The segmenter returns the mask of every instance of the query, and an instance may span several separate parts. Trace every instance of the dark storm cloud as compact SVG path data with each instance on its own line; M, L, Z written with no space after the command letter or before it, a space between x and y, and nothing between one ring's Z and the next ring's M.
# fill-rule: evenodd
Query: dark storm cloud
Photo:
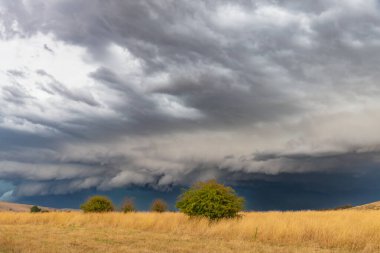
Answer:
M27 56L10 56L15 68L0 69L0 134L3 138L0 147L0 174L16 186L14 194L55 194L96 187L106 189L136 184L157 187L187 184L197 180L211 178L229 178L234 182L249 176L313 173L334 173L343 171L350 177L364 168L378 167L380 138L375 136L380 123L376 117L380 107L379 100L380 23L379 6L376 1L174 1L50 1L14 1L0 0L0 36L2 44L21 48L33 45ZM234 181L229 173L237 173Z
M155 92L169 94L180 98L190 107L195 108L204 113L208 122L212 123L214 128L238 125L263 121L270 121L296 112L300 109L290 98L278 91L270 90L266 87L260 84L253 85L248 81L243 79L238 76L226 77L211 73L202 73L201 75L188 77L174 77L171 86L159 89Z

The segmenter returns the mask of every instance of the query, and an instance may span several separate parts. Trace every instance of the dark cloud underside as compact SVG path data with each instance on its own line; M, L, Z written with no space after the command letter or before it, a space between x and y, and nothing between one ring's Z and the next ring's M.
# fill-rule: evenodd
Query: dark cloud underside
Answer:
M304 185L289 189L288 184L298 178L302 181L313 181L315 188L329 177L337 183L340 174L349 179L365 174L378 175L380 139L378 135L380 105L379 101L380 17L378 1L226 1L103 1L75 0L40 1L0 0L0 52L5 60L0 65L0 180L0 194L14 197L73 193L89 189L108 190L134 186L167 189L189 184L197 180L216 178L241 188L244 180L261 185L254 177L262 175L279 179L278 184L264 184L268 194L282 185L290 191L304 191ZM340 192L338 183L328 187L329 192ZM348 192L359 192L364 183ZM290 208L297 205L283 203Z

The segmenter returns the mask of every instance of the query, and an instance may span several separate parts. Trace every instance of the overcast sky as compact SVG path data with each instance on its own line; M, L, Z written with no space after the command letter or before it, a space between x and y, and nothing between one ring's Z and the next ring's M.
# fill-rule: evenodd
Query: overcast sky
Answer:
M126 187L146 187L159 191L189 185L195 181L216 178L230 185L252 186L259 180L287 183L299 180L307 183L311 175L324 175L319 181L312 177L315 188L320 188L328 177L335 186L328 189L331 194L340 189L339 181L341 177L358 178L378 177L380 161L380 5L374 0L235 1L217 0L182 1L174 0L147 1L122 0L0 0L0 199L11 200L29 196L71 194L91 189L102 191L122 189ZM352 189L351 193L368 186L364 179ZM275 182L264 189L276 187Z

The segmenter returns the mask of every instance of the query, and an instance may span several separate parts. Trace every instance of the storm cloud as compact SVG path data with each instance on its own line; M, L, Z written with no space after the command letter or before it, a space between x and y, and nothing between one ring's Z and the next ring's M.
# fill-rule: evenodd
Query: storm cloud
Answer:
M130 186L147 186L158 189L191 184L197 180L218 178L230 184L238 184L248 178L253 182L258 175L270 177L292 174L301 175L311 173L353 176L376 170L380 162L380 137L377 133L380 126L380 71L380 7L378 2L353 0L341 1L206 1L124 1L56 0L47 2L39 0L0 0L0 177L7 185L0 194L10 195L10 184L14 196L69 193L92 188L104 190Z

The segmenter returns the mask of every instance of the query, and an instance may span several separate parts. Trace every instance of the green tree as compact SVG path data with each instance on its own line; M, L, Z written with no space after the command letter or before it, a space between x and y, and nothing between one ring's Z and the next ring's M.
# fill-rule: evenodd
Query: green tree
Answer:
M42 209L35 205L31 207L30 210L31 213L42 212Z
M224 218L233 218L238 216L238 212L242 210L244 206L244 199L238 196L232 188L218 183L214 180L203 182L199 182L193 185L190 189L179 196L176 206L180 211L192 217L205 217L211 220L218 220Z
M108 198L104 196L92 196L84 203L79 207L85 212L110 212L114 210L113 204L111 200Z
M165 201L161 199L157 199L153 201L151 207L151 211L156 212L163 212L167 211L167 205Z
M125 213L131 212L135 212L136 211L134 203L132 199L127 198L124 202L122 206L122 211Z

